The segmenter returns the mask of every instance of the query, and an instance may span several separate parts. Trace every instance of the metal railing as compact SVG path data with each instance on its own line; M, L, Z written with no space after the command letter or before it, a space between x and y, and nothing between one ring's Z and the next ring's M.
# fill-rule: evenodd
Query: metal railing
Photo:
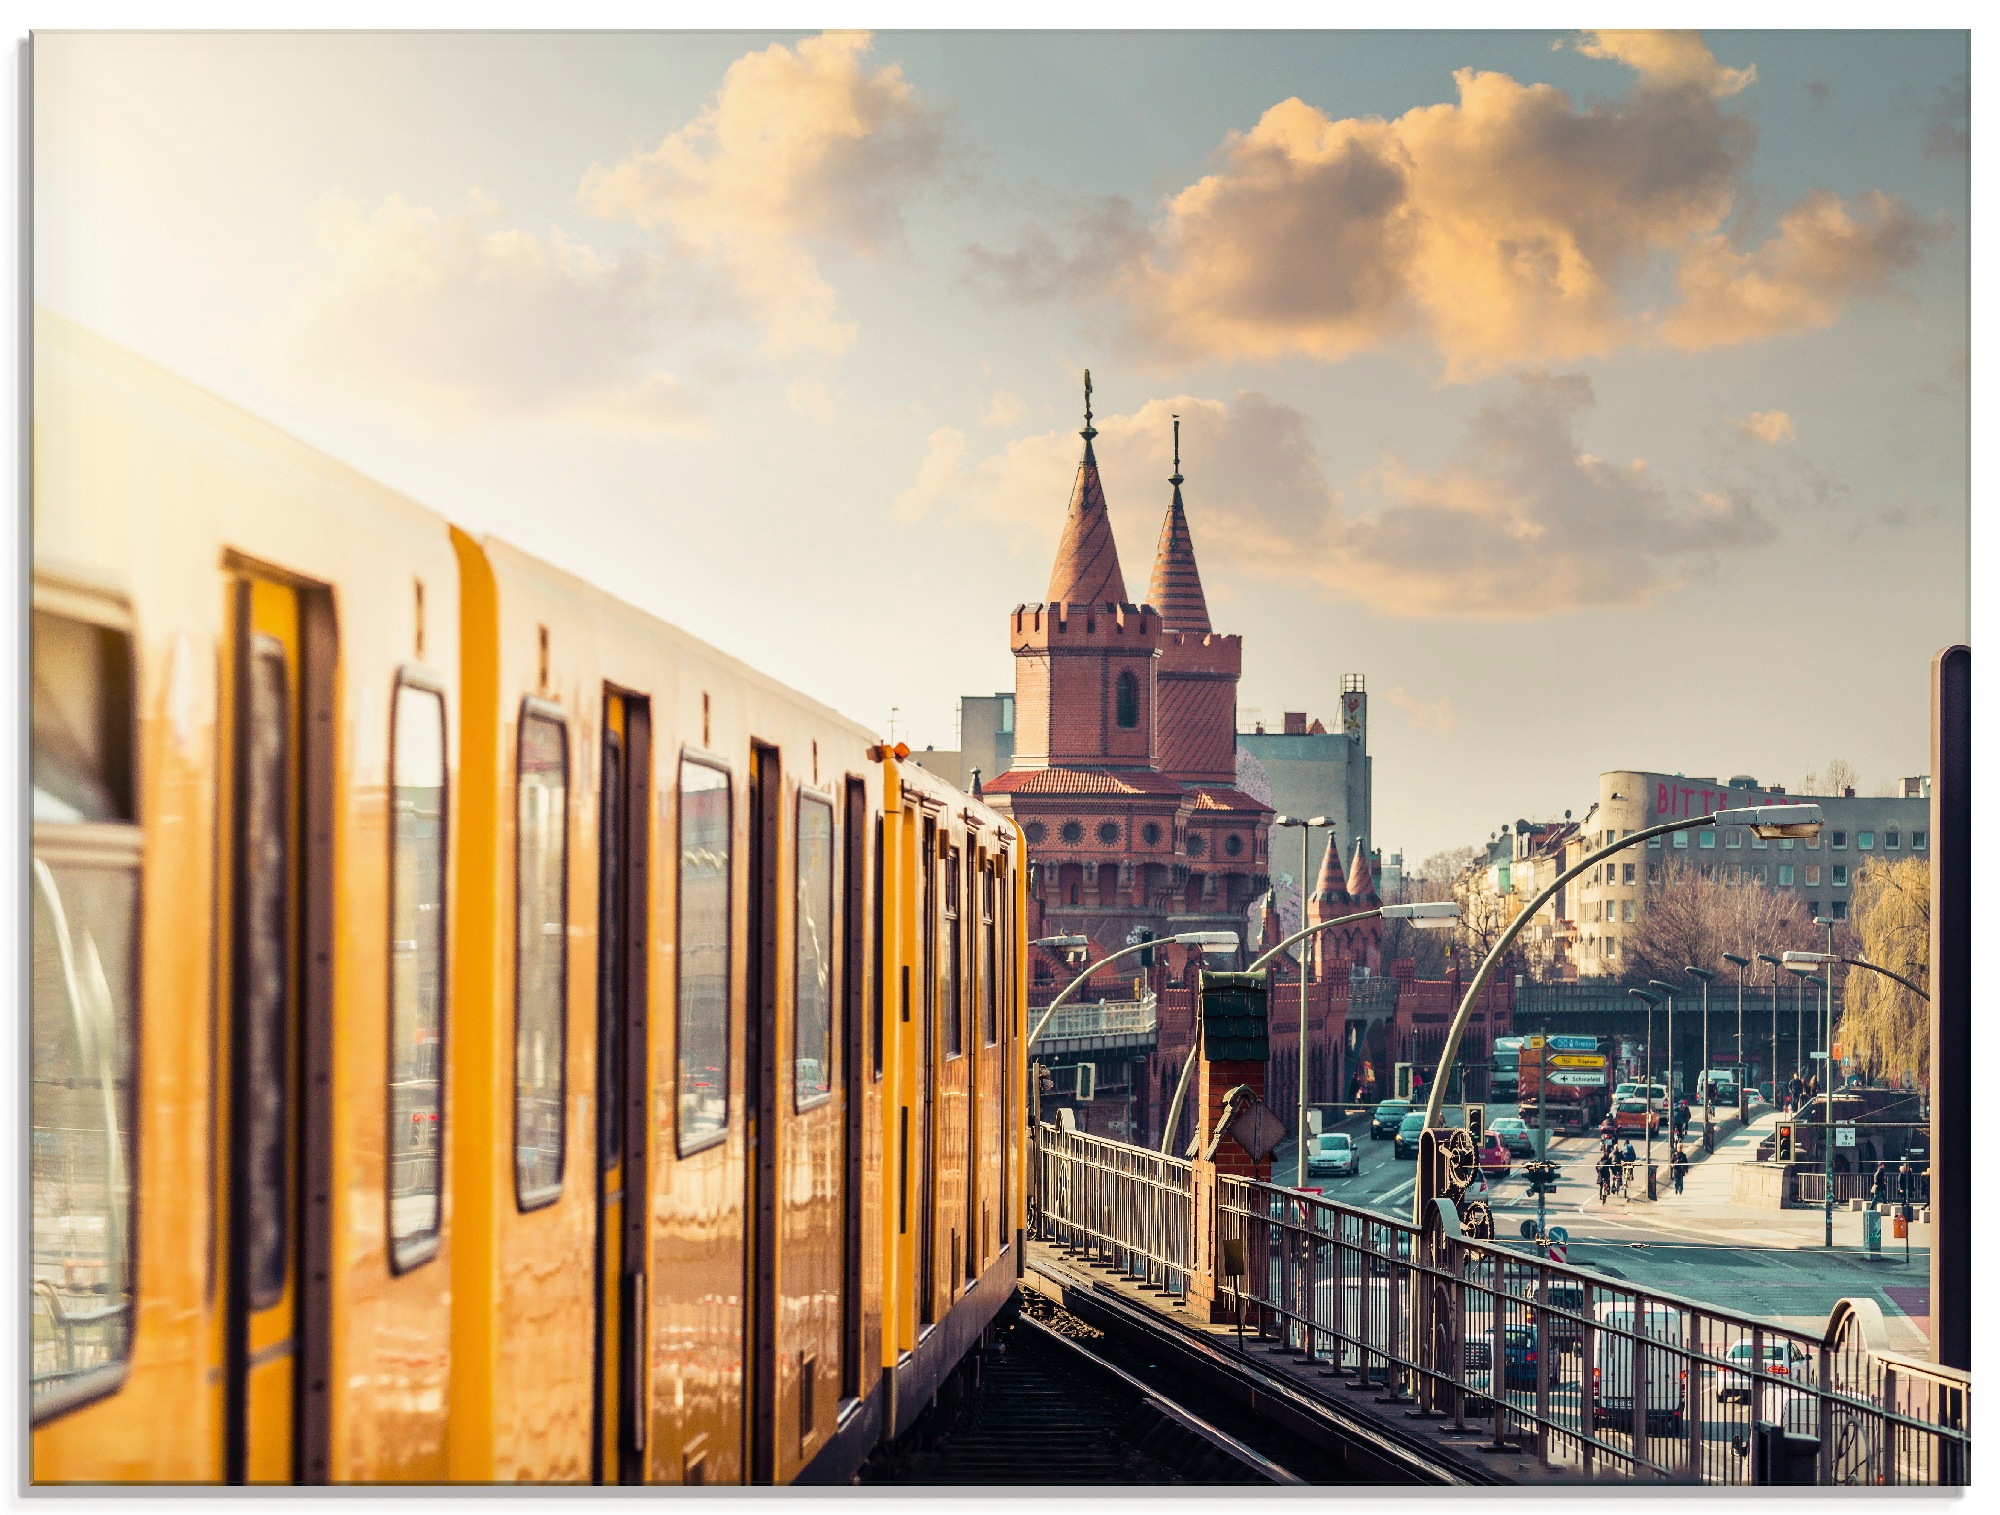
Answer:
M1217 1296L1261 1342L1296 1354L1354 1388L1375 1387L1419 1416L1486 1425L1489 1446L1523 1448L1554 1476L1732 1485L1764 1483L1936 1485L1967 1483L1970 1463L1970 1376L1893 1352L1873 1301L1842 1301L1818 1335L1463 1236L1450 1204L1435 1205L1428 1225L1241 1178L1218 1176L1212 1215L1194 1213L1192 1164L1133 1147L1041 1126L1036 1136L1042 1236L1176 1292L1186 1287L1196 1227L1213 1227Z
M1821 1169L1794 1168L1793 1173L1795 1202L1810 1207L1824 1204L1827 1175ZM1873 1192L1873 1172L1850 1172L1834 1172L1834 1195L1837 1205L1857 1199L1871 1199ZM1887 1179L1887 1197L1892 1201L1899 1200L1901 1188L1896 1175L1892 1174ZM1918 1187L1913 1183L1909 1187L1914 1190ZM1912 1198L1913 1203L1923 1202Z
M1157 996L1149 992L1138 1000L1066 1005L1056 1010L1034 1046L1041 1047L1060 1040L1102 1036L1139 1035L1155 1032L1157 1023Z
M1044 1125L1035 1144L1037 1232L1044 1239L1118 1269L1141 1284L1173 1294L1185 1294L1193 1242L1192 1163L1127 1144Z

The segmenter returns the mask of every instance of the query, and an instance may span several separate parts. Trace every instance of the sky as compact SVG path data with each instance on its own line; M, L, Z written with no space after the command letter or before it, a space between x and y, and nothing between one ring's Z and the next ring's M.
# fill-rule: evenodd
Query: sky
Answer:
M34 297L439 510L584 576L913 746L954 747L956 696L1012 688L1008 612L1043 597L1080 447L1082 370L1092 370L1102 475L1130 592L1142 594L1169 493L1171 415L1182 416L1184 493L1214 623L1244 637L1243 719L1332 713L1343 674L1368 681L1377 846L1416 862L1513 822L1587 807L1611 767L1798 783L1840 756L1871 792L1928 767L1928 662L1969 632L1968 36L1963 32L905 33L39 34L33 47Z

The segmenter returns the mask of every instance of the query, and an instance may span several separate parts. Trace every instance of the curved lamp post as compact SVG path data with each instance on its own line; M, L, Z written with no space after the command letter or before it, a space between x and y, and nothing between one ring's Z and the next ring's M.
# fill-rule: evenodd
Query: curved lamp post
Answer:
M1687 964L1684 971L1700 980L1702 987L1702 1066L1699 1077L1704 1099L1704 1130L1703 1143L1705 1151L1712 1153L1714 1149L1714 1124L1715 1120L1714 1097L1710 1063L1709 1018L1709 987L1715 972Z
M1277 943L1251 963L1245 971L1254 972L1293 945L1320 931L1377 918L1408 919L1420 929L1448 929L1458 918L1459 906L1451 900L1383 906L1310 925ZM1168 1153L1192 1075L1199 1058L1201 1029L1196 1025L1194 1042L1181 1073L1162 1132L1160 1152ZM1304 1103L1302 1099L1299 1120L1299 1131L1304 1131ZM1301 1017L1301 1055L1304 1051L1305 1019Z
M1481 963L1458 1008L1448 1032L1437 1077L1426 1108L1425 1129L1439 1125L1446 1087L1475 1004L1506 952L1536 914L1561 888L1607 857L1656 837L1679 831L1730 825L1746 826L1764 837L1816 837L1823 823L1821 806L1803 803L1795 805L1747 807L1714 811L1706 817L1664 823L1634 832L1591 853L1555 877L1511 922ZM1422 1220L1422 1195L1415 1204L1419 1224Z
M1744 1059L1743 1032L1744 997L1744 972L1750 965L1749 958L1726 952L1721 956L1736 967L1738 980L1736 1045L1736 1062L1739 1123L1748 1124L1748 1091L1747 1068Z
M1647 1004L1646 1062L1645 1067L1646 1115L1646 1161L1648 1170L1647 1193L1649 1200L1656 1195L1656 1170L1652 1155L1652 1147L1654 1128L1652 1054L1652 1012L1660 1002L1660 997L1643 989L1629 988L1627 994Z
M1677 986L1660 980L1648 980L1648 986L1664 995L1666 1007L1665 1085L1670 1125L1676 1112L1675 1047L1673 1028L1674 994Z
M1824 964L1837 962L1852 967L1866 969L1890 978L1928 1002L1931 997L1927 992L1909 979L1881 966L1862 959L1841 957L1831 954L1787 952L1782 955L1782 963L1787 966L1794 962Z
M1823 978L1814 975L1819 962L1830 955L1785 953L1786 968L1799 976L1801 987L1808 981L1826 991L1827 1012L1821 1019L1822 1049L1814 1055L1822 1064L1820 1095L1822 1102L1822 1148L1824 1233L1823 1244L1829 1248L1833 1245L1833 1133L1832 1108L1833 1086L1830 1040L1831 1006L1831 971Z
M1781 995L1781 974L1783 966L1781 957L1768 953L1758 953L1758 960L1770 964L1773 970L1772 980L1771 1033L1771 1069L1773 1089L1772 1100L1774 1107L1780 1106L1778 1073L1779 1061L1779 1003Z
M1304 1188L1307 1174L1306 1110L1308 1099L1308 1075L1309 1065L1307 1041L1309 979L1302 953L1300 965L1299 998L1299 1030L1297 1046L1297 1089L1298 1123L1296 1130L1297 1158L1297 1185ZM1327 829L1331 824L1325 815L1302 819L1278 814L1272 821L1273 828L1298 828L1301 836L1300 910L1303 924L1309 888L1307 878L1310 871L1310 833L1314 828Z

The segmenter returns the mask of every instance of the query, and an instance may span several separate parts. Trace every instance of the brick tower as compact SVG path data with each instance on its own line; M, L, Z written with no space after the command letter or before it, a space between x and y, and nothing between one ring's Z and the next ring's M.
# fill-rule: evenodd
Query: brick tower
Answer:
M1173 493L1152 574L1151 605L1128 602L1093 444L1090 379L1086 373L1083 445L1045 603L1016 606L1009 625L1015 664L1015 746L1010 769L983 786L986 802L1014 813L1029 838L1031 935L1084 934L1094 942L1093 958L1139 940L1193 930L1242 930L1246 905L1267 887L1268 807L1235 789L1235 691L1241 663L1241 638L1212 632L1182 501L1177 426ZM1128 993L1136 966L1111 968L1085 999ZM1038 966L1037 992L1057 988L1061 966L1051 957Z

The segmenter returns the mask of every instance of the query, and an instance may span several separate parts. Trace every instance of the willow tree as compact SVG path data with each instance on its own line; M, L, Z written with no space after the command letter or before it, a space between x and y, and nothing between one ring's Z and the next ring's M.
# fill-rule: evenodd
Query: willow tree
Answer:
M1856 880L1853 923L1861 958L1891 970L1928 989L1931 918L1931 875L1927 857L1910 856L1891 862L1871 862ZM1863 1068L1882 1078L1908 1077L1924 1084L1929 1077L1930 1008L1928 1002L1893 980L1864 969L1844 969L1845 1008L1840 1037Z

